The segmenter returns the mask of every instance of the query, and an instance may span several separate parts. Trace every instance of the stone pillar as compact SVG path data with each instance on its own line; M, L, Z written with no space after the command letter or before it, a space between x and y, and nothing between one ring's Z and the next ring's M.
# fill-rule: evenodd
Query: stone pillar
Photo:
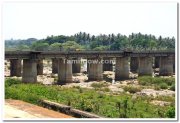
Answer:
M88 71L88 80L91 81L99 81L103 80L103 66L101 62L100 64L101 60L100 58L98 59L97 59L92 58L87 60L91 61L92 62L87 64L89 64Z
M120 80L129 79L129 70L128 57L117 57L116 59L115 74L115 80Z
M52 73L56 74L57 72L58 74L58 59L52 59Z
M80 73L81 71L81 60L80 62L81 58L75 58L73 59L72 68L72 72L75 73Z
M160 66L159 75L164 76L168 76L173 75L173 57L171 56L163 56L161 57L160 58Z
M175 73L175 56L173 56L173 73Z
M154 63L154 67L157 68L159 68L160 58L161 57L155 57Z
M139 61L138 57L131 57L130 60L130 71L133 72L137 72L139 63Z
M72 63L67 60L69 59L61 59L63 58L59 59L59 61L58 65L59 63L58 68L58 84L62 85L67 83L71 83L72 81Z
M43 75L43 60L37 60L37 75Z
M24 59L23 62L23 69L22 82L29 83L37 82L37 60L33 59Z
M19 59L11 59L10 62L10 76L15 76L20 77L21 75L21 60Z
M109 58L103 58L104 62L103 67L103 71L112 71L113 64L109 61L113 59Z
M138 72L138 76L144 76L142 75L152 76L153 72L152 65L152 57L139 57L139 65Z
M87 58L87 74L89 70L89 65L88 60Z

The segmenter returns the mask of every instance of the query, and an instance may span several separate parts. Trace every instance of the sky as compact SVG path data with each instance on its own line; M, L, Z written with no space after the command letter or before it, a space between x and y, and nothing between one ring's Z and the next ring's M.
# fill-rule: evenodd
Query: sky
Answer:
M156 36L170 37L174 36L176 39L177 33L177 4L174 2L7 2L3 4L3 39L20 39L35 38L40 39L45 38L52 35L73 35L81 31L89 33L92 35L105 34L115 34L120 33L123 35L128 35L132 33L136 33L140 32L143 34L152 34Z

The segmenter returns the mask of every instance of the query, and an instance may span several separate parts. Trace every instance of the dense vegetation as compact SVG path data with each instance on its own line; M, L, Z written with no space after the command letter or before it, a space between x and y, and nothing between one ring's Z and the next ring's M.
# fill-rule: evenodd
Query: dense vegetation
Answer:
M168 117L171 118L175 117L174 99L176 98L172 97L157 97L154 99L159 100L163 100L172 102L172 106L164 106L164 107L152 105L150 102L154 98L144 96L135 98L137 99L133 99L131 94L123 93L116 95L106 94L106 92L104 91L98 91L90 89L84 89L79 87L67 88L59 86L54 85L48 86L40 84L24 84L19 81L21 80L7 78L5 82L5 99L9 98L23 100L31 103L38 104L40 99L45 99L53 101L72 106L75 108L90 112L93 112L99 115L107 117L126 118L164 118ZM98 88L106 85L92 85Z
M141 76L143 77L138 77L138 81L140 85L153 86L153 84L156 90L162 89L166 89L170 88L168 89L175 91L175 78L168 78L154 77L154 78L150 76Z
M77 34L69 36L60 35L58 36L49 36L45 39L38 40L36 39L18 40L8 40L5 42L6 50L37 50L41 51L46 50L114 50L125 50L129 49L134 50L174 50L175 48L175 37L169 38L170 37L164 38L160 36L157 39L154 35L150 35L138 33L137 34L133 33L131 35L127 36L119 34L115 35L116 34L108 34L110 35L101 34L96 36L94 35L90 35L89 33L81 32L77 33Z

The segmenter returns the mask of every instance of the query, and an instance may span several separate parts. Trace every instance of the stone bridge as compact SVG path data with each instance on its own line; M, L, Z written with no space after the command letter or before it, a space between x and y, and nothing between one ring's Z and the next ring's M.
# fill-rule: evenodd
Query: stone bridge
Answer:
M105 61L115 59L115 80L121 80L129 78L129 72L137 72L138 76L149 75L151 76L153 73L153 67L159 68L159 75L164 76L168 76L172 75L175 71L175 51L138 51L140 52L134 51L69 51L65 52L61 51L5 51L5 59L10 61L10 76L22 76L22 82L37 82L37 75L43 75L43 59L52 59L52 73L58 73L58 84L64 84L72 82L72 73L81 73L81 63L79 62L73 63L75 62L68 62L71 60L79 60L83 57L89 61L97 61L99 62L87 63L88 80L91 81L91 80L100 81L103 79L103 74L102 76L103 71L112 71L112 63L104 63L100 62L103 60ZM21 67L24 68L21 75ZM21 60L23 60L23 66L21 64ZM130 65L128 64L130 60Z

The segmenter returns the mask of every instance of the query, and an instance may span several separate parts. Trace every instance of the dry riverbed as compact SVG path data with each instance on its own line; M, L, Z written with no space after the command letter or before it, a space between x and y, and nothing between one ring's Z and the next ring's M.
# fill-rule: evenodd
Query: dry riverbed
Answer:
M115 83L114 79L115 73L112 71L105 71L103 74L104 81L99 82L95 81L91 81L87 82L88 78L87 74L81 73L73 74L73 83L69 83L66 85L62 85L65 87L76 87L92 89L97 89L96 86L103 86L98 88L98 91L102 91L108 94L109 93L113 94L124 93L128 93L133 95L132 98L136 98L139 96L146 96L150 97L155 98L159 96L173 96L175 95L175 91L172 91L168 89L165 89L155 90L154 87L150 86L143 86L138 83L137 78L138 75L133 73L130 73L130 79L128 80L120 81L116 81ZM52 74L51 61L44 60L44 71L43 69L44 74L42 75L38 75L37 78L38 82L42 83L46 85L56 84L58 74ZM161 106L170 105L170 102L163 101L159 100L152 100L151 102L152 104ZM8 61L5 61L5 75L7 78L10 74L10 70L9 72L10 65ZM137 88L137 92L133 93L130 92L125 89L128 87L130 87L128 86ZM17 78L21 79L21 77L15 77L13 78ZM158 69L154 70L157 71L158 71ZM84 70L84 68L81 69Z

